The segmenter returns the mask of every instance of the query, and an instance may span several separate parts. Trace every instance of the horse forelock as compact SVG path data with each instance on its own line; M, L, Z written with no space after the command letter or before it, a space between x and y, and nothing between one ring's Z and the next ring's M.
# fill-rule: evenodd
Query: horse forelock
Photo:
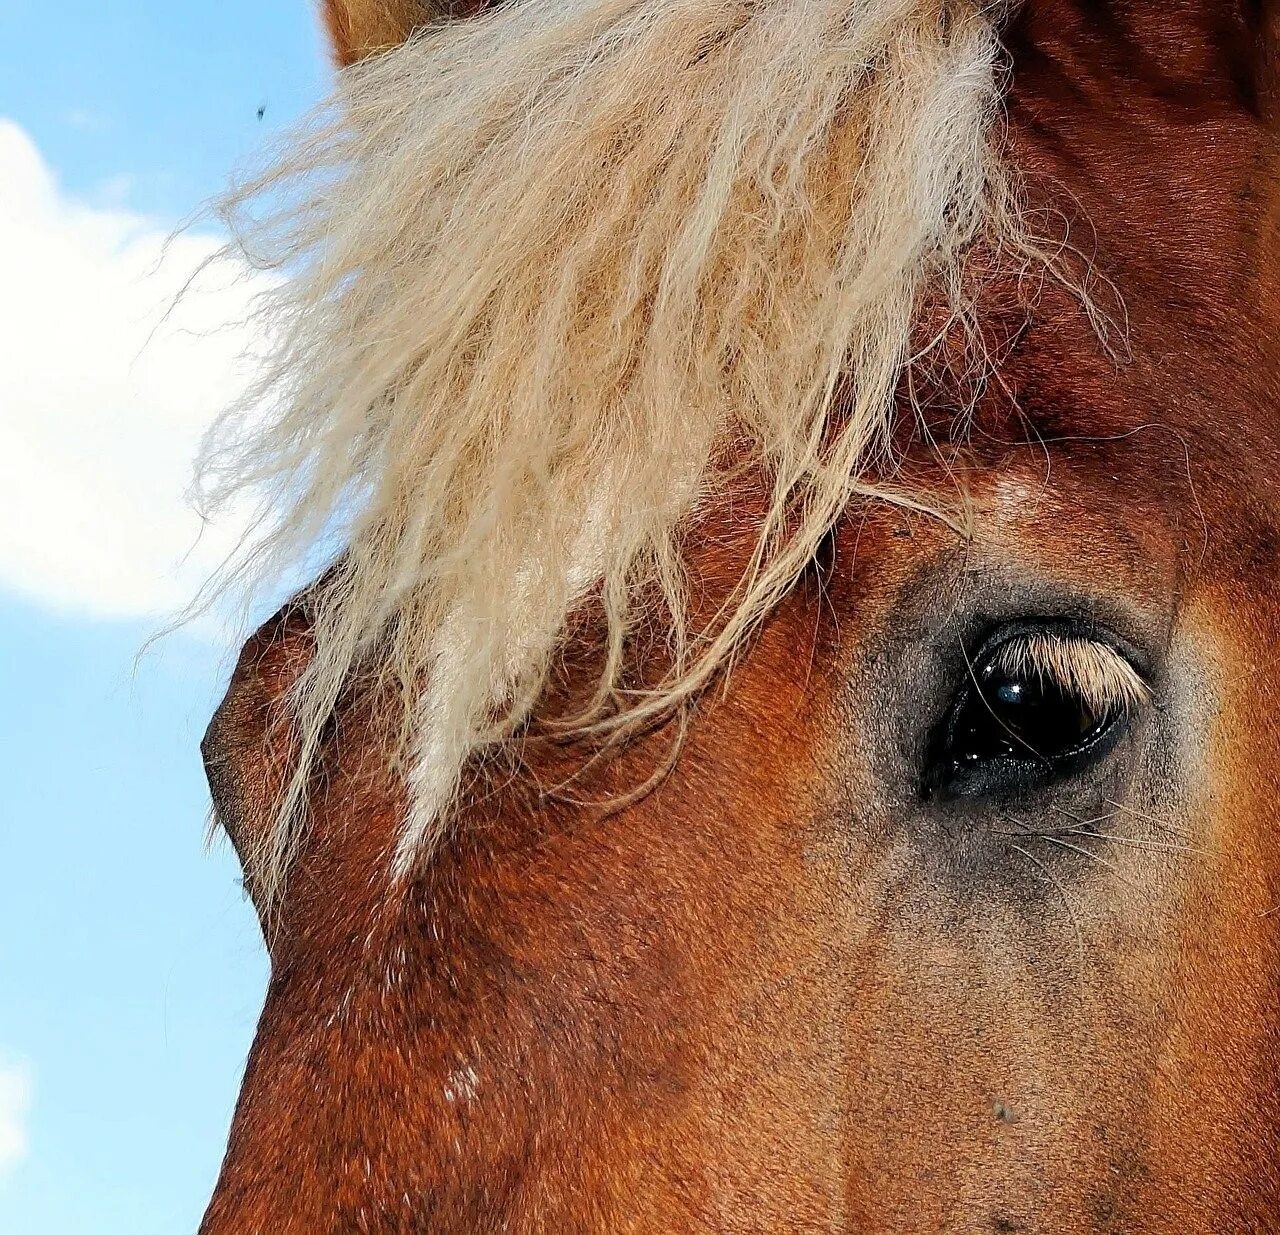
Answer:
M308 602L315 652L288 696L298 753L272 829L249 861L266 896L279 889L297 838L311 766L340 694L357 676L374 680L398 699L410 803L395 862L403 874L441 839L467 761L508 741L531 714L570 616L591 600L609 631L593 698L571 724L618 728L665 712L701 689L800 574L853 494L875 488L889 461L901 372L915 357L921 301L943 305L936 337L977 339L968 255L1040 261L1023 231L1000 145L1000 8L977 0L526 0L469 21L427 28L405 46L346 70L328 110L225 204L239 247L256 265L287 274L262 302L274 353L260 382L214 431L203 466L211 491L222 499L248 488L277 495L264 536L236 568L272 575L329 533L344 549ZM681 532L747 465L768 478L768 509L741 580L709 629L689 627ZM618 688L628 636L642 620L668 630L671 667L655 691L620 700ZM258 222L247 217L257 202L276 203Z

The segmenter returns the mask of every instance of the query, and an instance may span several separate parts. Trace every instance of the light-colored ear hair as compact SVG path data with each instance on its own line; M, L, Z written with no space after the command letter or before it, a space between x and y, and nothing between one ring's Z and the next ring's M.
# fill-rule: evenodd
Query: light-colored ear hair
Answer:
M987 270L1038 261L1023 235L1001 152L999 11L989 0L516 0L470 20L428 25L404 46L345 71L329 113L225 204L242 256L283 276L263 307L274 357L250 399L272 409L266 422L233 408L210 439L204 478L225 498L249 487L276 498L264 547L245 565L271 579L335 527L345 549L313 599L315 656L291 697L302 755L257 877L277 888L289 863L319 736L352 675L374 677L404 703L401 730L411 801L397 860L402 874L442 838L467 760L507 743L531 714L570 614L593 596L609 622L607 657L583 726L636 724L692 698L791 587L851 498L891 465L890 441L903 366L945 337L977 339L967 255L980 248ZM701 507L724 498L745 465L768 478L772 500L739 584L708 634L687 630L682 534ZM638 699L617 692L629 635L642 622L667 630L674 668L658 689ZM915 330L924 295L947 310L923 343ZM280 208L252 220L258 202Z
M1032 677L1042 682L1051 683L1081 699L1098 715L1114 715L1132 712L1150 699L1150 687L1126 657L1109 645L1093 639L1056 633L1037 632L1012 639L1001 648L997 656L998 667L1012 676Z
M336 60L344 66L399 46L408 40L416 29L442 17L451 15L453 8L466 6L466 0L324 0L324 16Z

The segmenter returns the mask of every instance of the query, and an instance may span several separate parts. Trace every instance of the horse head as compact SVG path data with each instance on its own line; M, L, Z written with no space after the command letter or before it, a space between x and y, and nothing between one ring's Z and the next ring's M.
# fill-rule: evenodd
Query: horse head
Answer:
M1269 4L1198 0L752 0L512 0L501 6L329 0L327 15L341 72L333 107L245 197L302 184L264 234L280 267L273 413L232 469L296 495L273 531L282 553L340 515L343 544L325 574L249 641L204 745L219 816L242 858L272 956L271 982L205 1231L862 1231L1247 1232L1280 1229L1280 836L1280 656L1280 281L1275 17Z

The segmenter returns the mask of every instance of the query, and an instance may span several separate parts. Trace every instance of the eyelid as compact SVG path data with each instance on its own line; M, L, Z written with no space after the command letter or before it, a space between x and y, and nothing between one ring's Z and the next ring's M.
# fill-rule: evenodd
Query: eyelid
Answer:
M1052 630L1021 633L1001 642L987 660L988 670L997 669L1011 676L1032 678L1056 684L1059 688L1073 693L1098 712L1107 714L1130 713L1150 701L1151 689L1146 679L1123 653L1105 641L1077 634Z

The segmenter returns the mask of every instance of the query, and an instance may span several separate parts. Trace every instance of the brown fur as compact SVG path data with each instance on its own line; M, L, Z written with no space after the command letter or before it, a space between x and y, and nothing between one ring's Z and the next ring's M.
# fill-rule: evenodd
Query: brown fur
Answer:
M703 699L668 778L621 813L594 808L667 764L674 721L581 771L582 752L531 735L520 775L482 774L458 831L408 889L391 893L389 864L404 807L402 781L381 755L378 699L353 694L327 738L308 834L271 939L272 980L205 1235L304 1232L1024 1231L1142 1235L1239 1235L1280 1230L1280 911L1279 787L1280 601L1280 294L1269 9L1192 2L1033 0L1012 27L1011 144L1044 202L1069 203L1073 235L1125 298L1128 357L1106 356L1073 300L1050 288L1017 331L968 445L955 450L975 506L971 544L939 522L874 503L851 505L825 560L776 610L716 698ZM928 669L963 633L964 613L998 613L1018 606L1067 606L1153 651L1156 706L1143 712L1127 777L1095 787L1119 844L1062 836L1110 864L1025 839L1045 821L929 812L900 784L898 714L939 711L953 677ZM262 825L264 717L308 648L297 613L268 626L246 653L208 744L232 834ZM763 505L749 497L708 517L695 556L704 607L736 576ZM943 483L933 451L913 451L906 472L922 485ZM987 320L1022 320L1012 299Z
M460 16L480 7L479 3L463 0L459 3L454 0L325 0L323 14L337 63L344 67L377 53L400 45L420 26L456 14Z

